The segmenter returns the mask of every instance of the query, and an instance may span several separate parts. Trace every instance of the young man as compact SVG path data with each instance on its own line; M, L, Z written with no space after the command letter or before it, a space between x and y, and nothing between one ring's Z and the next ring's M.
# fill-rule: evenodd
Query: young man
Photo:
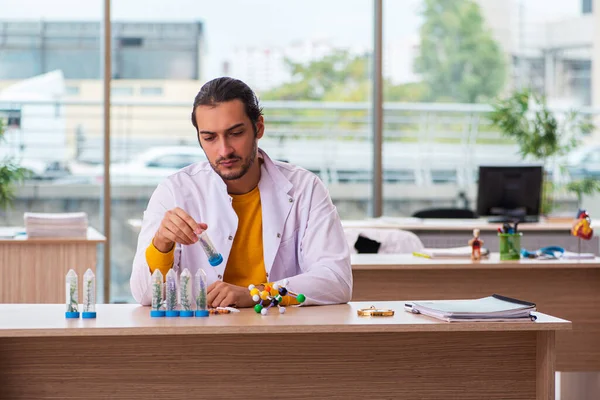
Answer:
M196 129L199 143L209 162L199 162L182 169L162 182L154 192L145 211L130 282L134 299L145 306L151 303L151 275L157 268L165 275L172 268L179 273L188 267L193 276L200 267L206 272L209 283L207 298L210 307L226 306L249 307L254 305L248 290L250 283L256 286L289 278L288 290L306 295L305 304L331 304L349 302L352 292L352 276L349 250L337 212L322 182L313 174L301 168L285 163L273 161L257 146L265 131L262 111L252 90L240 80L224 77L206 83L195 98L192 114L192 123ZM207 231L216 248L223 255L223 262L215 267L211 266L196 236L203 231ZM283 305L294 301L286 296Z

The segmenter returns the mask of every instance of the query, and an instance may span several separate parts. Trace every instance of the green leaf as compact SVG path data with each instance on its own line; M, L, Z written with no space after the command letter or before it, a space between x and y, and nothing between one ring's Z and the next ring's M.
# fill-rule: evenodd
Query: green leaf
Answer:
M600 192L600 181L594 178L588 177L583 178L569 182L566 186L566 191L573 193L577 196L579 204L581 202L583 195L591 195L597 192Z
M482 102L495 97L504 86L506 75L506 63L502 50L486 27L479 5L472 0L425 0L421 15L424 21L420 29L420 52L415 61L415 70L420 73L430 88L429 95L426 101L448 100L469 103Z
M524 89L513 93L505 99L498 99L492 105L493 111L487 116L490 120L505 136L513 139L518 146L522 158L530 157L544 162L553 157L565 155L579 145L581 135L591 131L593 126L588 117L583 117L574 111L567 113L564 122L560 124L554 114L548 109L544 98L536 96L530 89Z
M0 209L7 209L13 205L15 194L15 185L20 183L33 176L33 172L25 168L21 167L10 158L5 158L4 160L0 160ZM4 132L2 120L0 118L0 143L4 141Z

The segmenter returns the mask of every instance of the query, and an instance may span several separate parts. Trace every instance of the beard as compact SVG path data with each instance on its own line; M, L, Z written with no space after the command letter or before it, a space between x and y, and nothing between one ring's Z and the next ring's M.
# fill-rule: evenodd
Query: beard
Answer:
M253 148L250 155L244 159L243 159L234 153L226 157L222 157L217 159L214 163L210 162L212 169L224 180L237 180L243 177L254 164L257 152L257 140L254 140ZM238 170L228 171L227 172L219 170L219 163L229 160L243 160L242 164Z

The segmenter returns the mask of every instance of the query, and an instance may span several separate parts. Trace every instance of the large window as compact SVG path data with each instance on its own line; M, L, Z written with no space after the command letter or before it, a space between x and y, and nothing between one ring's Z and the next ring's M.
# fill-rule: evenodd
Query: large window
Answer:
M205 159L189 119L194 96L207 80L225 75L242 79L257 92L264 108L267 132L259 145L276 159L298 164L315 173L327 186L343 220L360 219L371 216L373 179L373 109L374 1L359 0L238 0L112 1L112 53L110 165L112 199L103 199L104 169L102 14L104 0L87 1L85 7L75 0L0 0L0 117L8 129L0 156L10 156L33 171L33 177L17 189L15 208L0 213L0 224L21 226L23 211L87 211L92 226L102 230L102 205L110 204L111 292L111 301L130 301L129 278L143 212L157 183L185 165ZM591 102L600 98L591 82L599 70L591 60L599 51L590 2L567 2L560 0L383 0L383 176L383 213L390 216L409 216L419 209L434 207L474 207L478 165L521 163L515 142L502 135L489 121L490 101L524 87L546 97L549 106L557 110L576 109L587 115L596 113ZM592 175L593 154L582 153L574 159L571 174Z
M517 164L522 162L516 143L502 135L489 121L490 102L523 88L529 88L546 99L550 108L583 110L591 104L592 16L582 14L577 2L531 0L523 1L485 0L425 0L397 1L384 1L384 143L383 147L384 185L384 214L392 216L410 216L417 211L430 208L475 208L478 166L482 164Z
M89 225L102 232L100 183L102 179L102 99L100 90L86 92L88 103L83 104L77 96L89 87L82 82L92 81L96 87L102 87L100 39L102 12L99 1L81 2L61 0L50 2L38 0L22 1L0 0L0 119L5 129L4 141L0 142L0 165L8 160L29 170L29 179L15 185L15 198L12 206L0 211L0 226L24 226L23 212L66 212L83 211L87 213ZM99 248L97 269L99 298L102 302L102 249ZM7 182L3 174L0 185L4 189ZM92 184L87 176L94 176L96 180ZM90 172L84 176L82 170ZM86 268L91 266L76 266Z
M273 158L300 165L315 173L326 183L342 218L364 218L369 212L372 156L370 110L372 35L372 2L359 0L309 1L181 1L176 6L160 1L113 2L113 19L122 27L115 30L113 72L112 151L112 300L130 301L129 278L139 230L139 223L152 191L161 180L186 164L205 160L189 118L194 97L204 82L213 78L226 75L241 79L257 92L264 108L267 132L258 144ZM115 88L131 88L127 96L116 97ZM160 88L149 96L148 88Z

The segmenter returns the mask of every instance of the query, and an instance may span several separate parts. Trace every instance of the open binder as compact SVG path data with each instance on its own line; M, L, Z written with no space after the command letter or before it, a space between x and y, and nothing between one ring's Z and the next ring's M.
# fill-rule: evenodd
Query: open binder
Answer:
M495 294L494 295L478 299L466 300L451 300L421 301L409 302L405 304L405 310L412 313L421 314L449 322L526 322L535 321L536 317L532 312L536 311L536 305L533 303Z

